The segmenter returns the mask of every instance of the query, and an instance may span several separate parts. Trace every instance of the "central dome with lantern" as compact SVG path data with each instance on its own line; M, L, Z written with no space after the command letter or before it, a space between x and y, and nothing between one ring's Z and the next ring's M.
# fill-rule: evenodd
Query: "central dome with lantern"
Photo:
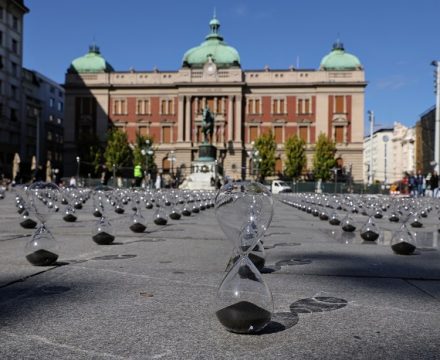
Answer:
M223 68L240 67L240 56L236 49L228 45L223 41L223 37L219 33L220 23L215 14L209 24L210 28L210 32L206 37L204 42L198 46L190 49L184 54L182 62L183 62L182 66L192 68L202 68L209 60L216 64L217 68Z

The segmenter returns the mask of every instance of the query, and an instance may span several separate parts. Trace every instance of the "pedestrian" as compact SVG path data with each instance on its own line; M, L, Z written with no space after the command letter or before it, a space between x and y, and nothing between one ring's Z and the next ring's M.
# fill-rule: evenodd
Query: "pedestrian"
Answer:
M140 164L136 164L138 165L135 165L134 169L135 187L140 187L142 182L142 168Z
M416 178L413 172L411 170L408 181L409 192L411 197L417 197L417 187Z
M435 199L438 195L439 185L439 177L437 171L434 171L430 179L430 183L432 194L432 195Z

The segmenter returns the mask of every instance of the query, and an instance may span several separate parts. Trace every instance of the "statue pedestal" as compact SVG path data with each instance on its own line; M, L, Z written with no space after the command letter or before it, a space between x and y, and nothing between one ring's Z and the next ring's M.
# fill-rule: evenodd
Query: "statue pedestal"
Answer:
M199 146L199 159L192 162L191 167L191 173L179 188L196 190L197 189L208 190L215 190L216 168L216 152L217 150L215 146L208 144L203 144ZM214 185L211 183L214 182Z

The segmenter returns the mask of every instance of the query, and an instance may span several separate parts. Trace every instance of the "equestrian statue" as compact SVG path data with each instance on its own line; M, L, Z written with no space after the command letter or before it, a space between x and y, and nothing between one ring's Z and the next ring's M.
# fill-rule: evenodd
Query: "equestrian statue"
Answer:
M204 135L204 143L207 144L212 143L213 138L214 124L215 119L213 114L210 110L208 106L207 106L203 109L202 130L202 131Z

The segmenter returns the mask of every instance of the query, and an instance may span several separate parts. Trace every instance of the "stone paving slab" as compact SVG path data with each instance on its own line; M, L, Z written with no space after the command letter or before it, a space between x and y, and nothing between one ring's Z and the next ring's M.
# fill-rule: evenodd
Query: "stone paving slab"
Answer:
M273 293L275 313L272 323L259 335L238 335L225 331L214 315L213 301L232 250L231 244L224 239L211 209L161 228L150 223L144 235L129 232L127 219L117 219L118 233L116 241L119 245L99 246L92 242L90 229L94 221L87 207L79 212L78 222L70 225L56 218L51 220L52 231L61 244L60 265L53 267L32 267L19 253L29 235L1 241L2 236L28 235L32 232L19 228L11 196L0 202L0 359L316 359L369 359L376 358L399 359L440 359L440 353L440 260L438 250L420 251L414 256L395 256L384 241L376 245L345 244L332 234L332 226L276 201L274 221L264 241L267 253L266 267L263 276ZM436 219L432 218L426 224L435 229ZM359 215L359 223L366 220Z

